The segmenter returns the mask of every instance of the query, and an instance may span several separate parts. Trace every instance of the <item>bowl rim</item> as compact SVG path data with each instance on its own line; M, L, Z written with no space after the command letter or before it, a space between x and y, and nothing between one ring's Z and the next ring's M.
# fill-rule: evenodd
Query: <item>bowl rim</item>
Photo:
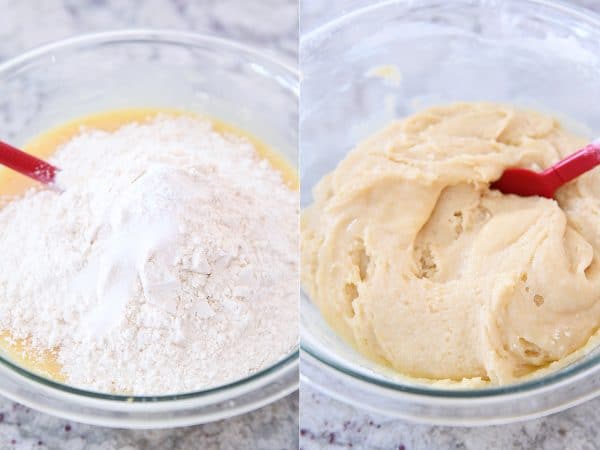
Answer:
M251 55L279 66L292 75L298 77L298 70L289 64L286 58L279 58L267 52L266 53L252 46L240 43L234 40L209 34L178 30L169 28L123 28L82 34L37 45L30 48L21 53L10 57L4 61L0 62L0 72L9 71L20 64L57 50L61 50L73 46L80 46L101 43L136 42L157 42L168 44L191 45L203 42L226 48Z
M512 384L467 389L454 387L430 387L424 383L420 385L406 384L372 377L353 368L353 364L340 357L338 362L311 346L303 336L307 332L302 322L302 314L304 310L301 305L300 325L301 329L300 351L340 376L382 389L390 391L394 394L427 401L461 403L475 399L491 402L513 396L520 396L526 393L540 393L558 385L570 384L593 372L600 371L600 354L591 356L587 361L575 361L564 368ZM353 9L320 25L300 36L300 55L303 47L314 48L314 43L326 41L328 36L334 36L333 31L349 25L358 18L377 10L399 5L419 7L433 4L444 4L433 0L379 0L364 6ZM558 14L569 17L596 28L600 28L600 13L590 10L578 5L572 5L561 0L505 0L506 3L522 6L547 8ZM457 3L487 7L495 6L484 0L458 0ZM304 290L301 294L301 302L312 302ZM599 330L591 336L600 333Z
M277 67L286 76L285 80L280 77L271 77L274 82L283 86L297 98L299 97L299 72L286 61L254 47L229 39L203 33L176 30L168 28L126 28L83 34L54 41L33 47L0 63L0 77L25 68L31 62L41 57L47 56L53 52L84 48L96 44L145 43L167 44L185 46L204 45L209 44L215 47L246 55ZM243 378L205 389L174 394L156 395L134 395L105 393L71 386L34 372L19 365L0 355L0 368L7 369L10 373L54 392L87 399L93 401L109 402L130 410L141 404L165 404L176 401L180 403L184 400L203 399L230 391L243 391L243 388L259 387L280 375L284 375L299 365L299 343L290 352L271 364ZM290 391L288 387L281 391ZM295 80L289 85L289 80Z
M300 35L299 40L300 48L307 42L314 40L334 29L362 15L379 9L398 4L415 5L420 2L427 3L434 0L375 0L364 6L353 9L322 24ZM558 12L573 16L579 20L584 21L596 26L600 25L600 14L592 10L579 5L569 3L565 0L506 0L507 3L523 4L528 3L532 6L538 6L551 8ZM485 6L486 0L455 0L456 3L461 2L468 4L478 3ZM489 2L487 6L495 6Z

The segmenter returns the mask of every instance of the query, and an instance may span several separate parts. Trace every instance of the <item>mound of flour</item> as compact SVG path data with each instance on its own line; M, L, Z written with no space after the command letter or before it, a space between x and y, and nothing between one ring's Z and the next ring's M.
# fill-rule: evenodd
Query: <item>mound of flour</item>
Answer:
M112 133L86 129L59 149L51 161L62 168L57 183L65 190L32 190L0 211L0 329L9 330L14 339L28 339L33 350L54 349L69 384L104 391L137 394L160 394L182 392L222 384L255 372L286 355L297 343L298 252L297 247L298 194L286 186L279 172L259 158L253 146L242 138L216 133L209 122L189 117L160 117L148 123L127 125Z

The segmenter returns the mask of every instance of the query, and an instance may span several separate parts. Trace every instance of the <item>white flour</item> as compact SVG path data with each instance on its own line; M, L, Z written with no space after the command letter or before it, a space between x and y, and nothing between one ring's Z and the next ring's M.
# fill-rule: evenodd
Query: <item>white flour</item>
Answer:
M285 186L280 174L258 156L252 145L241 138L215 133L207 121L188 117L160 117L147 124L129 124L114 133L86 130L62 147L52 160L61 170L58 182L65 189L62 194L50 190L34 191L0 209L0 329L9 330L14 338L29 338L34 349L55 348L65 376L72 385L104 391L138 394L166 394L205 388L241 378L280 359L296 345L298 276L297 257L297 193Z

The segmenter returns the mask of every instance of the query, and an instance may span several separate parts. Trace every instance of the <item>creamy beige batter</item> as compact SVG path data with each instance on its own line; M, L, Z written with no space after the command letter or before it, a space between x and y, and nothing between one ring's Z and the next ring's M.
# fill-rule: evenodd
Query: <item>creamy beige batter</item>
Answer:
M315 202L302 213L302 280L304 288L332 326L364 354L408 376L435 380L462 380L480 378L496 384L506 384L565 358L583 347L600 326L600 169L594 170L559 190L556 201L537 197L524 198L489 190L489 185L508 166L542 169L586 144L586 140L568 133L553 117L494 104L464 103L432 108L389 126L360 144L315 188Z

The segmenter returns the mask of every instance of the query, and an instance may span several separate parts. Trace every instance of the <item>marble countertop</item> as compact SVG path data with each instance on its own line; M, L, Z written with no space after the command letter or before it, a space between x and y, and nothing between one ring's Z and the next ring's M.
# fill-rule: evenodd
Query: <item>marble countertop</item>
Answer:
M600 398L562 412L544 418L508 425L469 428L419 425L369 412L332 399L301 382L300 393L300 446L301 450L334 449L404 450L510 450L514 449L533 450L600 450ZM349 11L369 4L371 0L330 0L326 2L318 0L301 0L300 34L310 31L344 11ZM590 8L600 12L600 0L572 0L571 3Z
M84 33L104 30L137 27L171 28L209 33L240 40L264 49L294 64L297 58L297 3L292 0L263 0L255 2L232 0L15 0L0 0L0 62L29 48L46 42ZM199 426L167 430L154 430L142 431L110 429L79 424L42 414L0 397L0 450L80 450L84 449L105 450L181 450L294 449L298 448L298 393L261 409L232 419ZM276 16L277 20L265 22L264 17Z
M0 449L23 450L196 450L236 450L240 449L281 450L294 450L298 448L298 393L253 412L230 419L197 426L160 430L129 430L105 428L80 424L43 414L7 400L0 398Z
M449 449L462 450L596 450L600 449L600 413L600 399L593 400L574 408L544 418L507 425L470 428L420 425L368 412L340 402L319 393L303 383L300 389L300 449L305 450L330 449L412 450L445 450Z
M85 33L126 28L168 28L207 33L242 41L287 59L295 65L297 60L298 36L298 9L296 0L262 0L258 2L246 2L242 0L33 0L16 1L0 0L0 61L40 44ZM277 20L264 20L269 17L277 17Z

